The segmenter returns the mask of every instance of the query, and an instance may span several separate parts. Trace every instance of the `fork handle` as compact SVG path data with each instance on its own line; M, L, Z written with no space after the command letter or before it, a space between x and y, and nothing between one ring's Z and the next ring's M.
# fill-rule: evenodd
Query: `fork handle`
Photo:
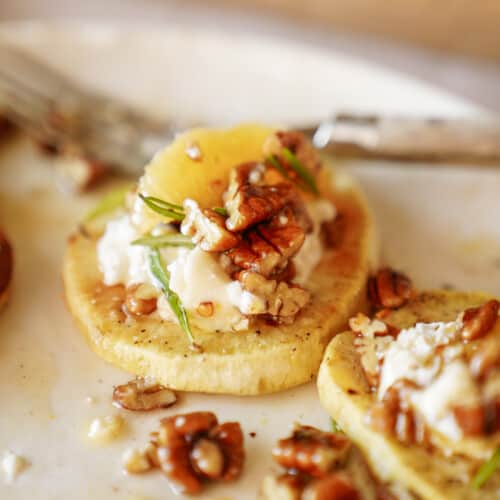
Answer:
M479 121L467 119L443 119L381 116L346 114L339 114L332 119L321 124L312 137L315 145L337 156L411 161L475 163L488 164L500 163L500 122L492 120L487 121L483 120Z

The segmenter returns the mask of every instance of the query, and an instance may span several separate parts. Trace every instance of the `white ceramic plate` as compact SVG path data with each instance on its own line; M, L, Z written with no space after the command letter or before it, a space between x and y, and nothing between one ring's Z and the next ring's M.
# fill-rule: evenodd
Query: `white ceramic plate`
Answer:
M129 380L128 375L104 363L90 351L78 333L64 304L59 268L67 235L87 208L95 201L96 195L75 198L62 195L55 189L49 162L41 157L27 140L17 139L0 146L0 224L8 230L16 250L15 284L11 303L0 319L0 452L8 448L28 459L32 465L9 486L0 478L0 499L161 499L173 497L165 479L158 473L126 478L121 471L121 453L129 446L143 443L162 415L201 409L215 411L222 420L239 420L246 433L247 462L243 476L237 483L209 488L203 499L254 499L260 478L272 468L269 450L294 420L328 429L329 419L317 402L314 384L267 397L245 398L185 394L173 409L146 415L126 414L127 431L123 438L103 448L90 445L84 436L90 418L117 413L110 403L112 385ZM481 112L462 101L405 78L339 55L281 41L167 28L161 31L74 25L23 24L0 27L0 36L19 44L82 81L125 98L160 115L172 113L184 119L216 123L232 123L246 120L297 123L317 121L334 109L374 110L424 114L468 115ZM419 286L453 285L462 288L483 289L500 295L500 171L453 168L390 166L381 162L366 165L360 162L347 165L363 184L378 217L384 261L411 274Z

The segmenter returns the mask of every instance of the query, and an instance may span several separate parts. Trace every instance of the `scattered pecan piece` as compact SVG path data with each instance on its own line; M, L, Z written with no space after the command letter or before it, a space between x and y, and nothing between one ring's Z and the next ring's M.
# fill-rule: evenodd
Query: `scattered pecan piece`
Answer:
M319 478L323 477L335 467L345 461L351 446L350 440L346 437L340 434L326 433L312 427L306 426L302 426L295 429L291 437L279 441L273 451L273 458L280 465L285 468L294 470Z
M145 284L135 284L126 288L125 306L128 312L136 316L141 316L150 314L156 310L157 306L157 293L155 289L149 285Z
M499 316L500 303L498 300L492 299L487 302L480 307L467 309L462 315L463 326L461 332L463 338L469 341L476 340L488 334L493 328Z
M369 300L375 308L379 308L396 309L406 304L414 294L414 290L410 279L405 275L389 268L382 268L373 276L368 280L368 292Z
M240 238L226 229L225 224L225 218L213 210L209 209L201 209L195 201L189 199L184 201L183 206L186 214L181 226L181 232L186 235L193 237L193 242L198 244L202 250L209 252L222 252L231 248L238 244Z
M231 231L242 231L253 225L269 218L276 214L286 205L298 196L294 186L285 182L272 185L261 185L250 183L250 177L252 172L258 164L254 163L245 163L231 170L228 190L226 194L227 198L225 205L230 217L226 220L226 227Z
M158 450L158 458L161 468L172 484L175 489L184 494L195 494L201 492L205 480L217 480L230 481L238 477L242 470L244 458L243 435L239 423L226 423L219 425L216 416L209 412L195 412L189 414L173 416L161 420L160 431L157 438Z
M140 378L130 381L126 384L115 387L113 394L113 405L132 411L149 411L162 408L167 408L171 406L176 402L177 398L174 392L167 388L149 379Z
M261 298L266 302L265 310L260 314L266 314L272 319L281 322L291 321L297 314L310 300L310 292L297 285L289 284L283 281L279 282L275 280L268 280L258 273L248 271L244 271L239 274L239 279L242 284L243 288Z
M0 310L6 304L12 278L13 270L13 251L5 235L4 235L0 229Z
M155 445L151 442L141 449L134 448L130 448L125 451L122 457L124 471L129 474L139 474L150 471L157 466L157 458L156 460L157 449Z

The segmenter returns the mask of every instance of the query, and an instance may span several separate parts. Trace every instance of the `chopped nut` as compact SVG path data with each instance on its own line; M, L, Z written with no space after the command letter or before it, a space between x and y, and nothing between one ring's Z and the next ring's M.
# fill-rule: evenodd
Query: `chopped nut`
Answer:
M30 465L28 461L23 457L14 453L14 452L8 450L4 452L1 462L2 469L7 483L12 483L17 477L25 469Z
M124 409L135 411L149 411L162 408L167 408L173 405L177 399L175 393L169 389L147 378L139 378L130 381L126 384L115 387L113 394L113 404Z
M260 274L247 271L244 271L239 274L239 279L244 289L265 300L266 307L263 313L278 321L288 320L293 319L296 315L310 300L310 292L296 285L290 285L285 282L278 282L275 280L267 280Z
M463 313L462 318L463 326L461 332L463 338L469 341L476 340L483 337L491 331L499 317L500 301L492 299L481 306L477 308L472 308L468 309Z
M128 312L136 316L148 315L155 311L157 307L157 293L149 284L138 284L127 287L126 291L125 306Z
M227 423L218 425L215 415L209 412L196 412L162 419L160 430L157 439L159 464L175 490L185 494L198 494L202 489L204 479L221 479L225 481L232 480L240 474L244 459L243 442L243 434L238 423Z
M377 319L372 320L367 316L359 312L355 317L349 319L349 326L353 332L357 333L361 333L363 336L373 338L378 334L382 335L386 335L388 331L387 325L383 322Z
M377 272L375 276L370 278L368 282L368 293L371 303L377 308L381 308L396 309L403 306L410 300L414 293L411 281L406 275L395 271L389 268L383 268Z
M131 474L138 474L146 472L152 470L155 464L151 461L149 454L149 449L153 446L150 442L146 447L142 449L134 448L130 448L125 451L122 457L123 465L125 472Z
M198 305L198 306L196 310L199 315L203 317L211 317L214 313L214 306L212 302L203 302Z
M237 245L239 241L239 237L226 229L224 217L213 210L207 209L201 210L198 205L194 200L187 199L184 202L185 217L181 225L181 232L186 235L192 236L194 243L198 244L202 250L209 252L221 252L230 249Z
M120 416L106 416L104 417L100 417L93 419L89 427L88 434L89 438L97 443L102 444L106 443L118 437L123 430L125 422Z
M294 187L289 183L281 183L273 185L262 185L252 184L249 179L251 173L257 165L256 163L246 163L232 169L230 175L229 187L226 193L226 201L225 206L229 213L229 217L226 221L226 227L232 231L242 231L251 226L269 218L277 214L286 205L298 196Z
M285 468L295 470L319 478L324 477L338 464L344 462L351 447L350 440L342 435L330 433L326 433L312 427L306 426L296 428L291 437L279 441L273 451L273 457L278 464Z

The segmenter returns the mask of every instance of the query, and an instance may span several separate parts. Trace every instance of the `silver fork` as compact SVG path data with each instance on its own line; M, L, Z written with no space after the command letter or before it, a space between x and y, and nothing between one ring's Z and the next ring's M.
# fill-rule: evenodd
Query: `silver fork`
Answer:
M60 150L80 154L85 158L118 167L121 172L137 175L160 147L170 140L179 126L162 123L148 117L116 99L94 93L80 87L63 74L49 67L19 48L0 43L0 109L9 119L31 135L35 140Z

